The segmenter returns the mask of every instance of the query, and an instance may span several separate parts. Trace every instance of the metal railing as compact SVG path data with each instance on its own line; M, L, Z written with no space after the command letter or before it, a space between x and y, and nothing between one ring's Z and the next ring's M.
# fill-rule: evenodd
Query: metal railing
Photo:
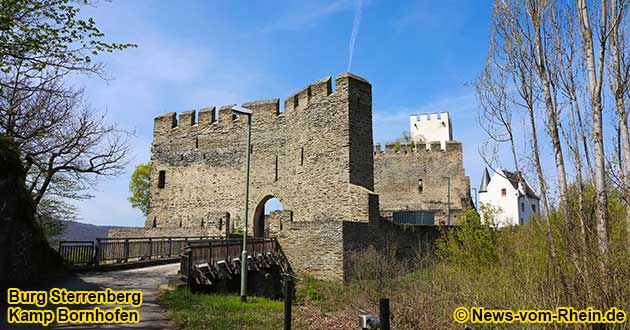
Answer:
M91 265L94 261L94 257L95 245L93 241L60 241L58 251L61 257L68 263L74 265L84 266Z

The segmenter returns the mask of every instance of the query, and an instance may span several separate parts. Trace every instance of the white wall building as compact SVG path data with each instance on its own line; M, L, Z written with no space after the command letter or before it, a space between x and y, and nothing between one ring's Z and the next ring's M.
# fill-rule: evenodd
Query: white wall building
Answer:
M527 224L532 216L540 212L539 198L523 178L519 181L519 174L500 169L497 169L490 179L486 168L484 171L479 191L479 199L480 205L485 204L501 210L497 217L498 225L503 226Z
M414 115L410 116L410 130L411 138L416 142L433 142L438 141L442 143L442 147L444 148L445 142L452 140L452 126L450 117L448 112L443 112L441 113L437 113Z

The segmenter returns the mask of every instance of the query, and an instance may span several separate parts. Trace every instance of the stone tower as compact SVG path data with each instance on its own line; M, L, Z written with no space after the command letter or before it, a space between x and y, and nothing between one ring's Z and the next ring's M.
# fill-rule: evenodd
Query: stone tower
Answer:
M448 112L444 112L440 113L436 113L416 115L410 116L410 132L413 141L420 142L443 142L452 140L452 126L451 119Z
M285 112L280 112L278 99L248 102L241 106L252 109L251 190L249 227L256 235L262 236L261 225L265 202L272 197L278 198L286 210L292 211L292 221L315 221L334 218L352 221L367 221L378 217L378 203L372 192L374 186L372 145L371 85L364 79L349 73L343 73L336 77L336 90L332 91L332 79L328 77L316 81L285 100ZM226 226L224 218L242 219L244 213L243 196L245 169L246 118L235 117L231 112L232 105L220 107L217 118L215 107L201 109L196 117L195 110L179 113L179 120L174 112L163 114L155 119L151 163L152 167L150 204L145 228L207 227L214 228L220 235Z

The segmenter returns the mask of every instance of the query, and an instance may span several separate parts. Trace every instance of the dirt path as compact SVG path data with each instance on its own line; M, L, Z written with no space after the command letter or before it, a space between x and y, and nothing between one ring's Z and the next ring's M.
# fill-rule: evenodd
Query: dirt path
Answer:
M167 283L169 279L176 279L180 264L170 264L137 269L106 272L83 274L56 285L58 287L63 287L69 290L96 290L110 288L113 290L141 290L143 293L143 305L139 308L141 323L130 325L121 324L77 325L54 325L49 328L54 329L113 329L128 328L151 329L177 329L176 325L169 320L167 312L158 304L160 285ZM100 308L107 309L116 307L115 305L104 305ZM124 308L130 308L130 306L124 306Z

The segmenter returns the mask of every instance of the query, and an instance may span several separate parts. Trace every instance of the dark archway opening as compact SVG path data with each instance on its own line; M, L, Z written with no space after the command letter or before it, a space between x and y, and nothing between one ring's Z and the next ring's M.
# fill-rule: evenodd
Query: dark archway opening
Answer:
M278 210L284 210L283 206L279 200L279 199L273 196L269 195L262 199L257 206L254 214L253 231L253 237L268 237L268 224L266 224L265 217L271 212Z

